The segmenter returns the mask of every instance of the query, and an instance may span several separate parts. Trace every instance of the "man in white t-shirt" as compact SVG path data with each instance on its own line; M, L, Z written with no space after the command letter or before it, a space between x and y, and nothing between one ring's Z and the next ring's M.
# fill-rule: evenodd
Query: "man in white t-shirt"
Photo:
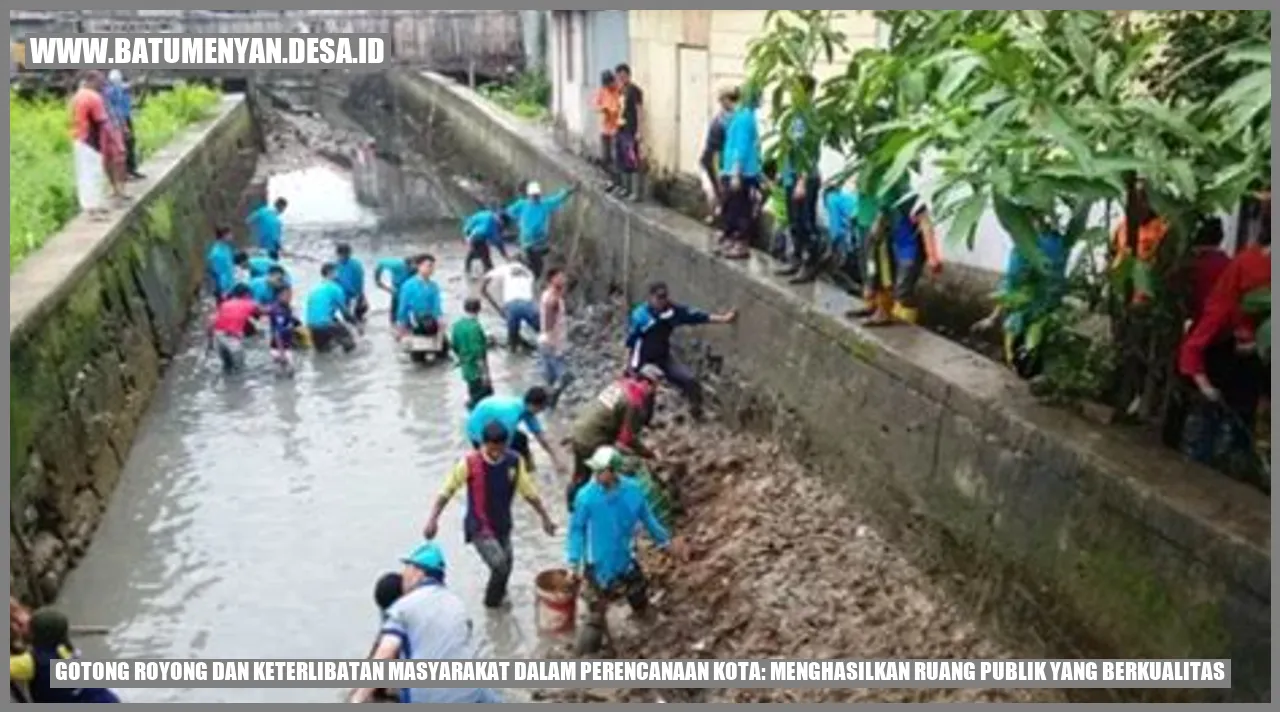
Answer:
M540 331L539 312L538 307L534 300L535 278L531 270L521 263L512 262L497 267L485 274L481 283L481 294L502 313L507 323L508 343L511 349L533 350L533 345L525 341L521 336L521 324L528 324L536 334ZM491 285L496 285L501 289L499 299L495 299L490 290Z

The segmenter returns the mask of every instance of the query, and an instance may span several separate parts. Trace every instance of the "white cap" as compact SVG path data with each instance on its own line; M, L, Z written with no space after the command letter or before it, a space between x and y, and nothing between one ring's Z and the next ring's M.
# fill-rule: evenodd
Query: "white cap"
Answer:
M605 445L598 448L593 454L586 464L591 471L596 472L604 470L613 470L616 472L620 469L623 463L623 458L619 451L613 447Z
M122 72L118 69L111 69L108 74L108 80L110 83L118 85L124 82Z
M540 185L537 181L531 181L527 184L526 191L527 196L540 196L542 193L542 189Z

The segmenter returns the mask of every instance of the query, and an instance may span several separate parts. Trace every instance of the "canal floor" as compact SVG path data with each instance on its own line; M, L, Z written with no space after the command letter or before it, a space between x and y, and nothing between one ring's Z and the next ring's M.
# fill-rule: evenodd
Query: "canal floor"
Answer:
M299 307L338 241L348 241L365 264L372 307L369 327L353 355L304 355L294 380L276 378L264 347L251 351L247 373L223 379L213 358L204 356L201 317L191 328L187 348L174 359L130 453L122 478L87 555L67 580L59 603L76 622L110 627L107 637L79 641L89 656L173 658L351 658L365 655L378 625L371 589L379 573L398 568L398 557L421 540L421 528L447 470L465 450L462 428L466 390L453 366L413 366L398 352L390 333L387 295L371 286L376 258L426 251L437 255L447 314L457 314L471 285L462 273L462 246L453 222L425 232L389 235L377 230L377 216L359 205L346 174L322 165L272 178L269 193L287 196L286 248L306 259L285 260L296 282L295 303ZM491 615L476 605L474 619L488 655L521 658L537 653L538 639L533 626L533 576L561 560L562 538L545 536L528 507L518 502L510 611ZM340 693L331 689L129 689L122 696L136 702L335 702ZM462 501L456 500L443 519L440 538L449 558L449 584L470 601L480 600L487 570L461 539ZM518 392L535 381L531 360L499 350L491 363L498 392ZM548 466L540 476L544 498L563 531L561 486ZM498 323L486 323L491 333L502 333Z

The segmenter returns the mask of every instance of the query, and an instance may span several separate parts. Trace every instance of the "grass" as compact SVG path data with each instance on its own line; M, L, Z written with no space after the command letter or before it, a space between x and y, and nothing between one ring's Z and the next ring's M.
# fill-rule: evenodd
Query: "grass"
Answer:
M521 73L510 84L488 84L480 86L478 90L484 97L512 113L522 118L539 121L548 119L551 94L551 85L545 74L539 71Z
M41 97L29 100L20 98L10 90L10 271L79 213L71 147L67 98ZM179 85L171 91L149 96L135 112L134 123L139 161L144 160L170 141L184 128L210 116L221 98L217 91L200 85Z

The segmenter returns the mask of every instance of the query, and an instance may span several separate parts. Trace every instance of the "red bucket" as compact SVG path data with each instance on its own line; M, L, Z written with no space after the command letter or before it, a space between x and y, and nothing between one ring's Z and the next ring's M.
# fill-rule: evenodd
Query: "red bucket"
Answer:
M571 574L565 569L549 569L538 574L535 579L536 598L535 603L535 622L539 633L554 635L571 632L576 626L576 592L571 584Z

